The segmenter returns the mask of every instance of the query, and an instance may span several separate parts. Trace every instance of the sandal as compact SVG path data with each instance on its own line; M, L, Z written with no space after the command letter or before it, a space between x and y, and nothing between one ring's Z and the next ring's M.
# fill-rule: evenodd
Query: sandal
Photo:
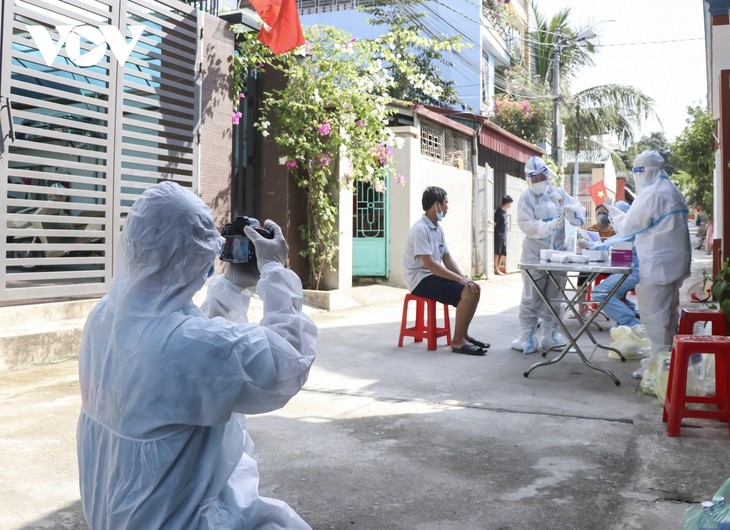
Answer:
M485 351L471 343L467 342L467 343L458 348L452 346L452 352L470 355L483 356L485 355Z
M488 349L491 345L490 343L486 343L473 338L467 338L467 341L472 344L482 349Z

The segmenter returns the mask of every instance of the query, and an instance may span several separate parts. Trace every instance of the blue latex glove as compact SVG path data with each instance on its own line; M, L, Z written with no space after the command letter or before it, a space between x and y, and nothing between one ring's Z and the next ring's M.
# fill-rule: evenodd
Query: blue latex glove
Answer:
M568 222L574 226L581 227L585 225L585 220L582 213L579 209L575 208L571 205L566 205L563 209L563 214Z

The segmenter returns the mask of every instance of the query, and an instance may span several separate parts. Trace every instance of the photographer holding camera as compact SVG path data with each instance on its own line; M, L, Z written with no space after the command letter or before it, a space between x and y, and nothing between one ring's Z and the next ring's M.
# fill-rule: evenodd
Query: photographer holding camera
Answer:
M150 188L137 199L129 212L120 238L116 270L107 295L100 300L87 319L79 354L79 378L83 405L76 430L82 507L90 529L179 529L270 528L306 529L310 527L284 502L258 496L258 467L251 455L254 446L245 428L245 415L272 411L284 406L303 386L315 357L317 326L302 312L303 296L299 277L284 267L289 249L279 226L269 220L265 224L271 240L249 225L242 230L255 252L255 263L228 263L225 275L216 280L226 291L241 294L241 288L251 287L260 271L257 289L265 308L260 325L232 322L221 317L211 318L192 302L193 295L205 284L224 241L216 229L210 209L192 192L168 180ZM207 308L221 310L226 306L212 291L207 299Z

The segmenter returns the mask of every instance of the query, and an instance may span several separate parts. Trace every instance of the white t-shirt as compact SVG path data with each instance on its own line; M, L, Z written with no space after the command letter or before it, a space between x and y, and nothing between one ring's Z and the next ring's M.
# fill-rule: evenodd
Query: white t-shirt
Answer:
M404 270L404 278L409 291L413 291L424 278L433 274L424 265L420 256L431 255L435 262L441 263L444 256L449 253L445 240L445 235L440 223L433 224L429 218L424 214L421 219L412 226L408 234L405 247L403 260Z

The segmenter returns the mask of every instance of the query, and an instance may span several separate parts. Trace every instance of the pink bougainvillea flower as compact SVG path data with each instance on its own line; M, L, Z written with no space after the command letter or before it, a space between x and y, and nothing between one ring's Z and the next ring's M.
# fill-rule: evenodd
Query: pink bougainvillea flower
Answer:
M318 157L318 163L323 167L327 166L331 160L331 157L326 153L320 153Z
M246 96L246 94L242 92L241 91L238 95L238 99L240 102L240 100L245 98Z
M356 122L356 125L359 127L364 127L365 125L364 121L360 119L359 118Z
M396 175L395 180L396 183L402 185L404 185L406 181L405 177L404 176L399 174L400 175Z
M297 165L297 160L293 159L291 160L289 160L285 163L286 167L291 168L295 168Z
M319 125L318 129L318 133L321 135L326 136L330 134L331 130L331 126L329 123L327 118L325 118L322 124Z
M390 147L386 145L381 143L374 147L373 150L374 154L381 166L388 164L391 158L392 154Z
M231 118L232 124L234 125L238 125L242 116L242 113L240 112L233 112Z
M382 182L377 182L373 187L373 188L376 192L381 193L385 192L386 188L385 184Z

